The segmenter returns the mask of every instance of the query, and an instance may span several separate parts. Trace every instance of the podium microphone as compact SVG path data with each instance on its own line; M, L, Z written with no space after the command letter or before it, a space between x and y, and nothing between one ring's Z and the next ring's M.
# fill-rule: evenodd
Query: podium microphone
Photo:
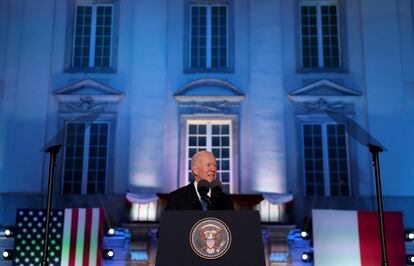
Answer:
M206 210L210 210L211 208L211 200L209 196L207 195L211 187L210 183L208 181L204 180L200 180L197 185L197 190L200 195L202 202L203 200L206 204L207 202ZM204 207L203 208L204 210Z
M222 193L223 189L222 183L217 179L213 180L210 184L210 185L212 189L212 196L218 196Z
M209 182L205 180L200 180L197 185L197 190L201 197L201 198L208 199L209 199L208 195L207 194L209 191L211 186Z
M214 210L218 210L222 207L219 206L221 206L223 189L222 184L217 178L210 183L211 189L211 209Z

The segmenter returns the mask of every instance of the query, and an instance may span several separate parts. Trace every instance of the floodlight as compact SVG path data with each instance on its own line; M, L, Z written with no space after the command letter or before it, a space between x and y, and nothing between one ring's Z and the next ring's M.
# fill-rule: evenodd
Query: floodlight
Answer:
M307 252L303 252L301 256L302 261L305 262L311 262L313 257L312 254L313 253Z
M13 251L10 249L5 249L7 250L3 250L2 255L4 260L12 260Z
M4 237L9 238L14 237L14 228L10 226L8 227L2 227L0 230L0 237Z
M405 231L405 240L408 241L414 241L414 230L408 230L410 231Z
M305 240L311 239L310 238L310 233L305 230L302 230L300 233L301 238Z
M103 250L103 255L106 260L111 260L114 256L114 251L111 249L107 249Z
M114 236L115 234L115 229L113 228L109 228L106 232L107 236Z

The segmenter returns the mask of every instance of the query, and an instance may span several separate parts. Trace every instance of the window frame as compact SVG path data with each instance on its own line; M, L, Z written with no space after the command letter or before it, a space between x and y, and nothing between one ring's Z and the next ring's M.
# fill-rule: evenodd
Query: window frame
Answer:
M297 72L302 73L325 73L329 72L340 73L347 72L346 43L346 28L342 25L346 25L345 17L345 5L344 1L340 0L297 0L297 8L296 17L297 21L296 25L297 39L297 43L296 47L297 53ZM317 17L318 37L318 61L323 61L323 47L320 40L324 38L320 28L321 26L320 22L321 20L320 11L320 7L326 5L335 5L337 9L337 20L339 59L339 67L325 67L321 66L315 67L304 67L303 62L302 24L301 6L316 6L319 16ZM319 56L322 54L322 57Z
M238 119L236 115L217 115L219 116L212 115L194 115L184 114L180 116L180 143L179 160L178 164L179 168L179 174L177 182L177 186L180 187L188 184L188 169L189 165L187 161L188 161L188 143L187 124L189 120L193 123L202 123L207 121L214 122L221 122L225 121L231 124L229 131L230 137L230 155L229 153L230 163L229 192L232 194L238 193L239 189L239 165L237 153L238 149Z
M233 0L187 0L185 5L184 14L184 49L183 58L184 65L183 73L234 73L234 13ZM220 68L196 67L191 66L191 6L226 6L227 8L227 67ZM211 53L211 46L210 48L210 55ZM209 54L208 50L206 54ZM211 34L210 37L211 40Z
M118 58L119 13L119 1L113 0L96 0L92 1L88 0L69 0L67 6L67 25L71 25L66 28L65 54L64 67L64 71L68 73L116 73L116 69ZM77 6L112 6L111 42L110 53L110 67L73 67L74 54L74 50L76 19Z
M104 195L109 193L109 188L111 184L110 175L111 167L110 167L112 144L112 131L113 123L109 120L100 120L89 123L86 121L78 121L64 120L64 146L62 156L60 193L64 195ZM108 127L107 132L107 145L105 173L105 188L103 193L87 193L87 187L88 179L87 177L89 169L89 163L90 135L91 125L93 124L107 124ZM65 176L66 157L67 141L67 133L69 123L75 123L87 125L84 132L84 141L82 161L82 176L81 193L72 193L74 192L66 193L64 192Z
M186 175L185 179L185 183L188 184L188 174L192 171L189 170L190 166L190 162L189 151L190 148L188 144L189 138L189 125L206 125L206 150L212 152L213 145L212 144L213 133L212 132L212 125L229 125L229 144L228 148L229 152L229 181L225 183L229 185L229 192L233 191L232 190L233 176L233 158L232 151L233 143L232 136L233 138L232 127L232 122L229 120L186 120L186 143L185 156L186 158L185 163ZM222 172L218 167L217 171L217 175ZM220 163L221 158L217 158L218 165ZM224 182L220 181L225 185Z
M327 135L327 125L337 125L337 123L333 122L328 118L324 116L300 116L300 124L299 122L300 130L300 150L301 158L300 156L301 166L301 176L303 181L302 185L303 189L303 195L306 197L319 197L342 198L350 198L353 196L352 185L352 175L350 161L350 144L349 140L348 135L345 128L345 140L346 154L347 164L348 186L349 193L347 196L335 195L331 195L331 186L329 168L329 159L328 148L329 150ZM304 132L304 125L321 125L322 150L323 166L324 190L324 195L307 195L306 190L307 181L306 180L305 155Z
M72 60L71 64L72 68L85 68L83 67L75 67L75 52L76 46L75 46L77 34L76 33L76 26L78 14L78 7L82 6L83 7L92 7L91 21L90 44L90 49L88 57L89 59L89 63L87 68L111 68L112 62L113 28L113 18L114 20L113 11L113 5L109 4L77 4L75 8L74 30L74 33L72 47ZM95 61L96 41L97 16L97 11L98 7L111 7L111 32L110 39L111 41L109 51L109 67L96 67L94 61Z

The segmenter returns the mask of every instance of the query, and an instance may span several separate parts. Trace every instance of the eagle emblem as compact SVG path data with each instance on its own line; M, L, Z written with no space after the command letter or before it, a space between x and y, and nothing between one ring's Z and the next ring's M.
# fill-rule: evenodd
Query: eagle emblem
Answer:
M201 257L207 259L215 259L220 257L224 255L228 250L230 246L231 242L231 236L230 231L227 225L222 221L218 219L214 218L206 218L196 222L191 231L190 236L190 244L194 252Z

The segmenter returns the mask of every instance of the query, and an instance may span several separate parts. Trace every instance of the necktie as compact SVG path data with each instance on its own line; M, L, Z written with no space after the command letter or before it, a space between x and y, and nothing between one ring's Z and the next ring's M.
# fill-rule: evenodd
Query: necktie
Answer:
M207 211L208 209L209 203L207 198L203 197L202 196L200 203L201 201L202 209L203 211Z

